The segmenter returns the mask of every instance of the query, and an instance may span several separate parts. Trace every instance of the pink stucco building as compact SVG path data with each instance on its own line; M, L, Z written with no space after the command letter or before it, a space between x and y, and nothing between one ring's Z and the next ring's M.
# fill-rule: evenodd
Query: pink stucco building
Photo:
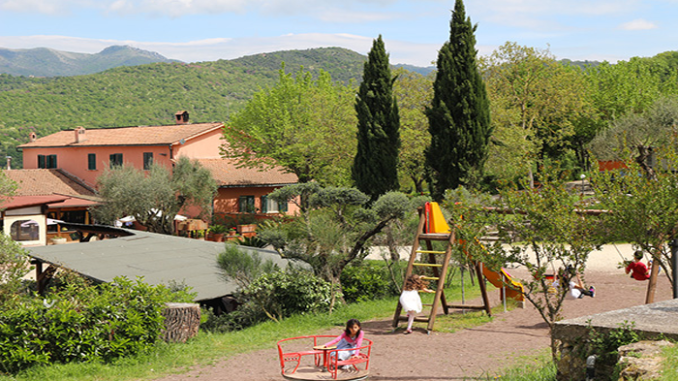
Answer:
M278 168L262 172L255 169L236 168L231 161L220 157L220 148L223 143L222 136L223 123L188 123L188 113L184 111L176 113L176 125L124 127L99 129L89 129L78 127L72 130L66 130L44 137L31 136L29 142L19 146L23 153L24 169L60 169L71 176L79 179L87 186L96 187L97 178L107 169L115 165L130 164L139 169L147 169L152 161L169 167L182 156L198 160L211 171L220 188L214 202L214 213L238 217L247 214L260 218L283 211L295 213L294 204L288 206L273 204L265 196L279 187L297 182L296 176Z

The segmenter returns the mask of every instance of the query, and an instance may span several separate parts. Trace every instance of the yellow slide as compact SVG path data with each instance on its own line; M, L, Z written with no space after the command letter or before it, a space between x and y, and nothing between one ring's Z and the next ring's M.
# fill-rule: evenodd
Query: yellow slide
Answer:
M484 277L492 284L496 287L500 289L506 285L506 297L520 302L524 302L524 289L522 284L516 280L503 268L498 272L493 271L483 265L482 269ZM426 227L427 233L450 233L450 227L446 222L438 203L434 202L428 202L425 209L427 226ZM468 252L465 252L468 257Z

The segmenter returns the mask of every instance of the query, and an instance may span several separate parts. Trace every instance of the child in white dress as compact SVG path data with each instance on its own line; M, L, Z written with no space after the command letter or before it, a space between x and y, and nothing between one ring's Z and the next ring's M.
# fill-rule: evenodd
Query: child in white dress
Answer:
M409 334L412 333L412 327L416 314L422 312L422 303L419 295L419 291L431 293L436 292L427 288L428 283L418 275L412 274L407 278L401 295L399 301L403 309L407 312L408 318L408 325L405 334Z

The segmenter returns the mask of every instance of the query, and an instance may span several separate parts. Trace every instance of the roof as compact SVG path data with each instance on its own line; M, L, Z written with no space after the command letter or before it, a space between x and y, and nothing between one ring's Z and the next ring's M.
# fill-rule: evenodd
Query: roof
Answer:
M16 196L30 196L58 194L72 196L77 196L94 197L95 193L91 188L87 187L72 177L65 174L62 170L54 169L23 169L19 170L5 170L4 172L8 178L16 182L18 187L15 193Z
M78 143L75 142L75 130L64 130L18 146L20 148L73 147L106 146L116 146L163 145L178 144L182 142L214 130L223 128L223 123L201 123L197 124L187 124L156 126L122 127L94 129L86 129L84 140Z
M192 287L192 291L197 293L195 301L209 300L232 294L238 289L236 284L223 278L217 265L216 256L224 250L226 244L220 243L126 229L117 229L131 234L127 236L97 241L35 247L27 248L30 256L41 261L69 269L93 279L104 282L112 282L114 277L121 276L134 280L138 277L143 277L143 281L150 284L167 284L172 281ZM258 253L264 261L270 259L281 267L285 267L288 260L282 259L275 251L243 246L239 247L250 253Z
M65 196L55 195L44 195L40 196L31 196L5 197L0 198L0 209L15 209L39 205L61 203L62 203L69 198Z
M268 168L264 171L253 168L238 168L233 160L225 159L197 159L201 165L210 171L218 186L222 187L255 186L280 186L298 183L298 179L295 174L286 172L282 167L277 167Z

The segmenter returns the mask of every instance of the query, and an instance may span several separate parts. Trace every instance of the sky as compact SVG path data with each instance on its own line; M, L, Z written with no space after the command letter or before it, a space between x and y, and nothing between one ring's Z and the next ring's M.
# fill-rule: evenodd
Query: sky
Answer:
M275 51L327 47L343 47L366 55L377 37L382 35L391 64L431 66L441 46L447 41L454 0L0 0L0 47L12 49L48 48L79 53L96 53L111 45L127 45L160 53L165 57L188 62L213 61ZM507 42L549 51L558 59L589 60L616 62L638 56L650 57L662 52L678 49L678 0L464 0L466 14L476 26L477 49L480 55L488 55Z

